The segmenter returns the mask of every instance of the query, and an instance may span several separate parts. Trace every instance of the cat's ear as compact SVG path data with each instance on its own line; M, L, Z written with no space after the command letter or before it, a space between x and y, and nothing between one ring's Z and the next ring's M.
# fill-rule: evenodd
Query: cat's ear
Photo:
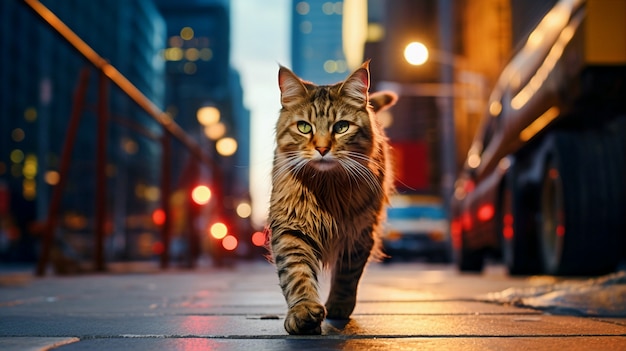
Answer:
M280 66L278 78L280 91L281 91L281 105L285 108L299 104L305 99L307 93L307 89L301 80L290 70L282 66Z
M397 102L398 98L397 94L393 92L389 91L381 91L370 94L369 99L370 104L372 108L375 113L386 109L392 106Z
M340 88L340 93L354 103L359 108L367 106L368 102L368 93L370 81L369 66L369 60L364 63L347 78L342 84Z

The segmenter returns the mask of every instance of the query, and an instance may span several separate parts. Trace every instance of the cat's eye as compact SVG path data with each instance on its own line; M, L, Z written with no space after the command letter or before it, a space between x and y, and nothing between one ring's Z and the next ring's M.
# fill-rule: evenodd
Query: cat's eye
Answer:
M300 132L306 134L310 133L312 130L312 126L308 123L304 121L298 121L297 123L297 127Z
M336 134L341 134L347 132L349 128L349 122L345 121L337 121L333 126L333 132Z

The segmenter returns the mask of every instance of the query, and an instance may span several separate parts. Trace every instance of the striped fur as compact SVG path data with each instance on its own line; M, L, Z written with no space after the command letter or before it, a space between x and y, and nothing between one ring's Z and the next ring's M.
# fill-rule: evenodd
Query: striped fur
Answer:
M291 71L283 67L278 71L282 107L276 127L277 146L275 151L269 221L271 253L278 272L279 281L288 306L285 328L290 334L320 334L323 318L347 319L354 309L358 282L369 257L379 258L383 256L379 243L379 236L384 218L384 209L392 184L386 138L374 113L395 103L396 97L391 93L378 93L368 96L369 82L369 69L367 61L343 82L328 86L319 86L301 80ZM332 270L331 291L325 306L321 304L318 292L318 276L322 267Z

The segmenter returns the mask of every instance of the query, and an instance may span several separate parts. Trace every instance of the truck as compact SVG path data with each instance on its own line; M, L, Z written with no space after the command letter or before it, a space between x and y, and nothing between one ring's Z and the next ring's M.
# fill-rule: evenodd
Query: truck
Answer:
M460 271L482 271L486 256L501 259L512 274L591 275L613 271L625 262L626 253L626 0L560 0L540 19L502 71L489 97L487 107L456 182L451 202L451 233L454 256Z

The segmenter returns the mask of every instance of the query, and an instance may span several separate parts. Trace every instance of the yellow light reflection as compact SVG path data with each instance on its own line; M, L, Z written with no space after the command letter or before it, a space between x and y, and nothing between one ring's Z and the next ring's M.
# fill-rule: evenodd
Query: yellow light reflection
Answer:
M242 218L247 218L251 215L252 209L250 204L246 202L242 202L237 206L236 211L237 215Z
M379 23L370 23L368 24L367 33L367 41L370 42L377 42L381 41L384 37L385 35L385 31L384 26L383 26Z
M511 107L514 109L521 109L534 95L539 90L550 74L561 57L565 48L572 38L578 25L578 20L571 23L562 30L546 57L537 70L527 83L511 100ZM530 35L527 43L523 50L528 51L534 50L538 40L543 38L545 32L549 31L551 27L560 26L564 25L563 22L568 20L567 11L565 7L555 7L555 9L545 17L534 32Z
M10 160L14 163L21 163L24 159L24 154L22 150L16 149L10 153Z
M205 106L198 109L197 114L197 120L201 125L206 126L212 125L219 122L220 118L220 110L213 106Z
M180 33L180 37L185 40L189 40L193 39L194 35L194 32L192 28L190 27L185 27L181 29Z
M502 109L502 104L498 101L493 101L489 106L489 113L490 113L492 117L496 117L501 113Z
M179 48L183 46L183 41L181 37L177 36L173 36L169 38L168 42L170 47L175 47Z
M558 117L560 112L559 108L555 107L551 107L528 126L520 132L519 136L520 140L525 141L529 140L546 126L557 117Z
M60 176L59 172L52 170L48 171L44 174L44 181L48 184L53 186L58 184L60 180Z
M216 239L220 239L224 238L227 234L228 230L225 224L220 222L217 222L210 227L209 231L212 236Z
M27 108L24 112L24 119L29 122L34 122L37 118L37 111L35 108L31 107L29 108Z
M196 48L190 48L185 51L185 58L190 61L196 61L199 59L200 55L199 50Z
M223 138L217 141L216 145L216 149L219 154L223 156L230 156L234 154L237 150L237 142L234 138L226 137L228 138Z
M36 155L30 154L26 156L24 163L23 171L22 171L25 178L30 179L34 179L37 174L38 167L38 163Z
M197 71L197 67L195 63L191 62L186 62L183 67L183 71L187 74L192 75L196 73Z
M296 6L296 9L297 13L301 15L305 15L309 13L310 9L310 7L308 3L304 1L300 1Z
M204 128L204 132L207 137L212 140L216 140L220 138L225 134L226 130L226 128L224 124L219 122L208 126Z
M33 200L36 196L36 182L32 179L24 179L22 184L23 188L22 187L23 194L22 194L25 199L31 201L29 200Z
M16 128L12 131L11 136L14 142L20 142L24 140L25 135L24 131L20 128Z
M168 61L178 61L182 60L183 56L183 50L177 47L172 47L164 50L163 55L164 59Z
M211 49L207 48L204 48L199 51L199 56L202 61L209 61L211 60L213 56L213 52Z

